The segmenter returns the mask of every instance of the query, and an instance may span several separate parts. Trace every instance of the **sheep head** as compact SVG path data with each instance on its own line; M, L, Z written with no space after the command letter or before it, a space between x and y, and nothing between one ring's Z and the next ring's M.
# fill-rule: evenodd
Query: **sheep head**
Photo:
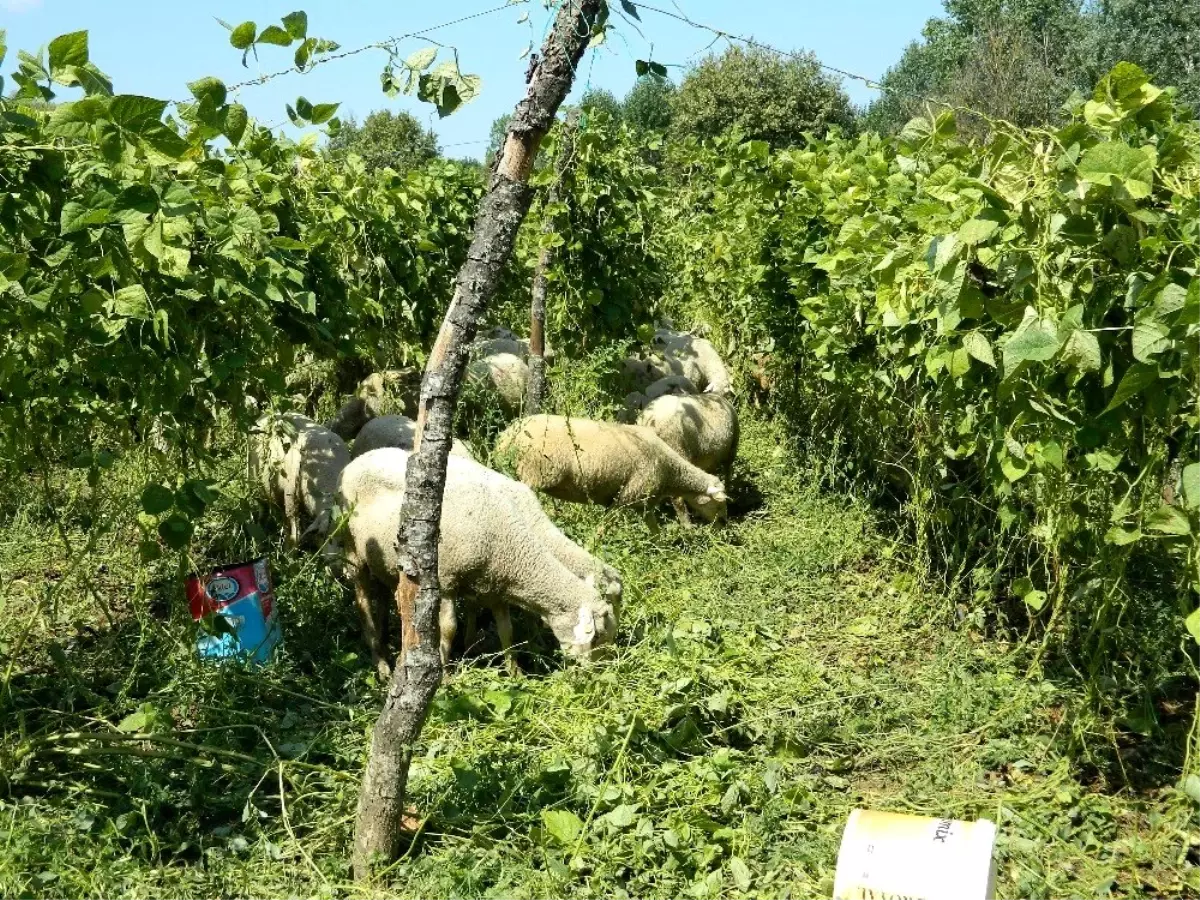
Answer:
M602 592L598 590L594 576L589 575L582 580L590 596L575 610L574 619L568 611L553 618L550 624L561 646L568 657L581 662L591 662L599 656L602 648L613 643L617 632L621 586L619 580L609 580Z
M711 522L721 519L727 518L728 512L727 506L728 498L723 483L718 479L714 478L712 484L702 493L691 495L685 497L688 506L707 522Z

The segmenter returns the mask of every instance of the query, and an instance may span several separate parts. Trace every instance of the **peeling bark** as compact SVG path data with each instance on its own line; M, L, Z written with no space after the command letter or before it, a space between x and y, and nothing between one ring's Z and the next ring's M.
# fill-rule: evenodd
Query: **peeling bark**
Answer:
M476 328L497 286L533 194L527 180L541 142L572 85L575 69L590 39L591 26L605 6L605 0L563 0L537 64L530 69L527 92L513 114L504 146L480 208L468 257L458 275L455 293L427 363L418 412L416 446L408 468L402 527L406 551L395 601L403 621L403 649L400 663L394 667L382 711L372 736L371 751L359 797L353 862L356 879L368 880L377 861L387 863L398 857L403 835L404 798L410 759L442 675L437 620L441 592L437 576L437 547L448 456L451 445L454 412Z

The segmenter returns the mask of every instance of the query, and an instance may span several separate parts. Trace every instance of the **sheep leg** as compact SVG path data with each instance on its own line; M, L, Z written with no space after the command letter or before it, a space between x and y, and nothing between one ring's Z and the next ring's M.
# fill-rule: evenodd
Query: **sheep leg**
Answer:
M299 545L300 535L299 504L299 499L296 491L289 488L284 493L284 514L287 531L287 540L290 547L294 548Z
M520 671L518 664L512 649L513 641L513 632L510 607L502 602L492 605L492 610L500 643L505 659L506 668L510 675L516 676Z
M452 647L457 631L457 623L454 600L449 597L442 597L439 608L439 618L440 640L439 645L441 660L444 669L448 666Z
M464 649L471 649L475 644L478 636L477 623L477 609L472 605L464 608Z
M386 615L387 611L386 603L381 604L369 581L369 576L357 575L354 582L356 605L359 612L364 637L370 650L377 673L381 680L388 680L391 675L391 667L387 659L387 645L386 641L387 623ZM382 609L382 622L380 614Z
M680 524L686 527L691 527L692 523L686 502L682 497L676 497L671 500Z

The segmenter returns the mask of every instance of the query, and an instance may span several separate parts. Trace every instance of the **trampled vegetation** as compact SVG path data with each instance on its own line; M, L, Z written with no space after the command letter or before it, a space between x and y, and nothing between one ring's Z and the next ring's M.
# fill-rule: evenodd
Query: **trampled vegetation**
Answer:
M999 821L1002 896L1199 892L1200 754L1197 648L1200 637L1200 129L1192 113L1133 64L1120 63L1053 128L989 122L931 108L892 137L838 130L784 147L733 132L708 141L632 127L597 109L554 130L533 179L538 191L491 319L525 331L531 272L549 246L550 410L608 418L619 403L617 361L663 317L708 331L734 369L746 436L732 483L732 523L711 531L647 522L631 511L559 506L554 519L626 577L618 658L589 670L564 668L532 627L522 677L508 678L489 656L463 661L439 695L414 768L411 801L428 821L380 889L400 895L809 895L829 892L841 823L855 804ZM381 689L358 638L345 590L312 555L285 549L244 477L247 398L329 414L365 373L423 363L465 257L483 181L471 166L436 159L402 174L268 132L212 78L190 84L193 101L177 104L114 93L77 32L52 41L45 61L22 54L15 96L0 101L0 604L0 798L2 894L339 894L351 889L346 861L357 788ZM263 672L200 664L181 586L189 571L266 552L277 572L286 632L283 658ZM395 79L450 107L479 84L421 54L392 64ZM271 38L313 56L333 50L291 15ZM297 121L325 125L337 110L305 101L292 110ZM497 416L462 420L479 449L493 438Z

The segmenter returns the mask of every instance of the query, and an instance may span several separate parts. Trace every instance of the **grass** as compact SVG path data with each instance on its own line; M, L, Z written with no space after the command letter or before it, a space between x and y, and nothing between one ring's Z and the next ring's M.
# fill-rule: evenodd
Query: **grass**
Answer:
M347 864L357 787L381 693L358 637L349 597L307 556L269 548L278 581L286 645L279 662L262 672L204 666L193 657L177 559L138 565L130 505L145 477L145 459L120 459L94 494L77 472L56 473L45 492L36 480L7 492L0 514L0 896L121 896L640 897L829 896L842 826L854 806L998 821L999 897L1200 895L1200 816L1196 802L1176 787L1192 709L1166 711L1161 730L1139 736L1087 715L1075 680L1026 676L1033 649L984 638L915 570L866 510L845 497L821 493L794 460L778 425L747 413L731 524L719 529L654 526L636 514L562 505L554 514L568 532L622 571L627 590L618 656L591 669L561 667L538 627L519 621L525 675L508 678L491 650L458 665L439 694L413 769L411 800L426 820L407 853L370 893L349 884ZM233 458L225 495L198 541L217 559L243 558L254 550L231 519L241 488ZM112 524L90 553L79 553L88 520Z

